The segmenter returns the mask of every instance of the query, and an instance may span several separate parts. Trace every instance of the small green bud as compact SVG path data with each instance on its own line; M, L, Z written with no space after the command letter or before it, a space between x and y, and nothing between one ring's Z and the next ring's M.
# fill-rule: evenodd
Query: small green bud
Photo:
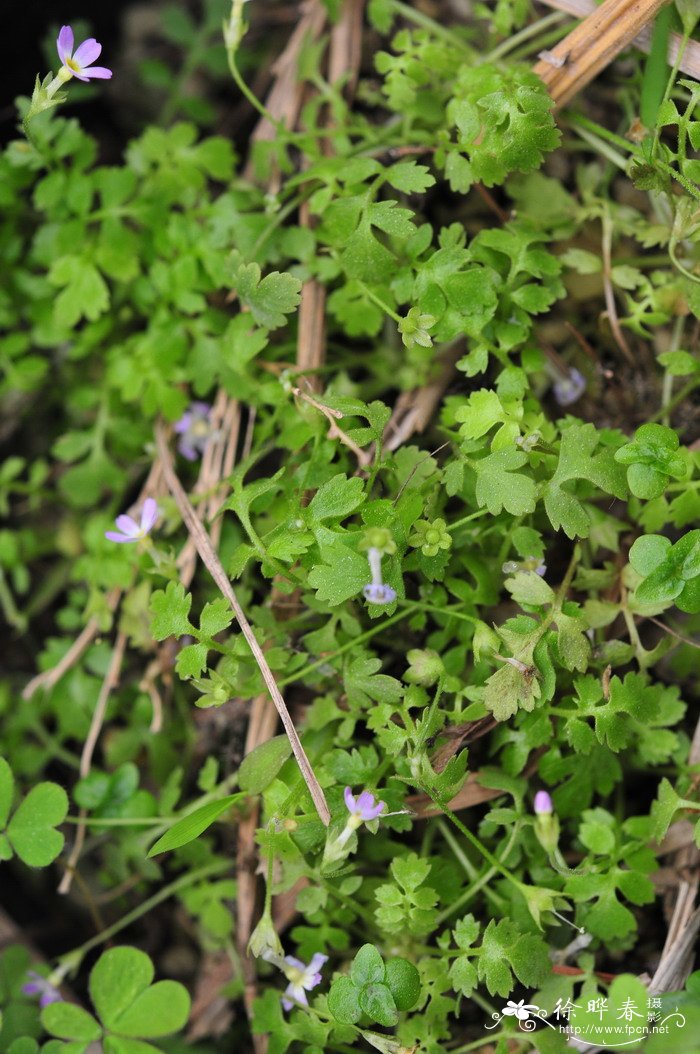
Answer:
M359 548L364 551L371 549L376 549L382 556L387 555L393 555L396 551L396 544L391 533L387 528L377 527L369 527L365 530L363 539L360 543Z

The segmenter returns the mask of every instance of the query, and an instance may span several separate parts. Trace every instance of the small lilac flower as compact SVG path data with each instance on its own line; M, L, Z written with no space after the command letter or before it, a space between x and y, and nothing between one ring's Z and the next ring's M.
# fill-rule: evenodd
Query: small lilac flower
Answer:
M569 406L576 402L582 395L586 389L586 381L582 374L576 369L572 368L567 375L556 380L553 386L553 390L555 399L560 406L565 407Z
M344 798L349 814L344 827L340 834L327 843L324 853L324 863L330 865L344 858L347 854L346 845L353 833L364 823L372 822L380 817L387 807L385 802L376 800L373 794L368 791L362 791L356 798L352 793L351 788L347 786L344 792Z
M344 801L351 815L349 822L356 828L360 826L362 822L367 822L378 818L381 813L386 809L386 803L382 801L377 801L369 791L362 791L356 799L347 785L344 792Z
M181 437L178 443L178 450L188 460L193 461L203 454L212 435L210 420L211 406L204 402L196 401L191 403L179 421L174 425L174 429Z
M112 71L106 68L91 65L99 56L103 47L93 38L86 39L73 53L74 41L74 35L71 26L62 26L57 41L57 49L62 68L59 75L64 82L73 77L85 82L91 79L111 79Z
M285 964L282 968L289 982L282 999L282 1004L285 1010L289 1011L298 1003L308 1006L307 992L318 986L322 982L321 967L328 961L328 956L321 953L315 953L308 965L292 956L285 956L283 962Z
M534 801L534 811L536 815L549 815L553 813L553 803L551 797L547 791L541 790L536 793Z
M52 1003L63 1001L63 998L60 993L50 982L50 980L35 971L29 970L26 975L30 980L22 986L21 990L24 994L29 996L40 995L39 1004L42 1009Z
M142 539L151 531L159 516L159 510L157 504L153 498L146 498L143 507L139 524L133 518L125 514L118 516L115 521L118 531L111 531L105 532L105 538L118 543L134 543Z
M363 593L366 599L372 603L386 605L395 601L397 595L395 590L383 581L381 568L382 552L375 547L370 547L367 551L367 556L370 567L372 582L363 588Z

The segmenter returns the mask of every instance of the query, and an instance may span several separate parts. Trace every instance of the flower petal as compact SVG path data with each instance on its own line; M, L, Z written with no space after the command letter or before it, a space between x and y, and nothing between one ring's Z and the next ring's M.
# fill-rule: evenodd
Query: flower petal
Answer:
M344 792L344 797L345 803L348 809L351 813L355 812L356 808L356 801L354 795L353 795L349 786L346 786Z
M197 458L197 451L187 438L182 438L178 444L178 450L183 457L190 461L195 461Z
M152 528L158 519L159 513L158 505L153 498L147 498L144 504L141 516L140 527L141 532L148 533Z
M193 414L188 409L174 425L174 431L179 434L186 433L191 426Z
M73 60L83 71L93 63L99 56L102 50L102 47L95 38L87 38L76 50L73 56Z
M65 64L67 58L71 57L74 41L73 29L69 26L62 26L57 39L57 50L60 61Z
M126 514L121 514L116 518L115 523L119 531L128 536L133 536L134 538L139 535L140 531L139 524L130 516Z
M318 974L323 965L328 961L328 956L322 953L315 953L312 958L307 969L311 972Z
M130 537L115 531L105 532L105 537L109 540L119 543L135 543L139 539L136 537Z
M106 68L94 66L88 68L83 71L86 76L82 77L76 74L81 80L98 79L111 79L113 74L111 70Z

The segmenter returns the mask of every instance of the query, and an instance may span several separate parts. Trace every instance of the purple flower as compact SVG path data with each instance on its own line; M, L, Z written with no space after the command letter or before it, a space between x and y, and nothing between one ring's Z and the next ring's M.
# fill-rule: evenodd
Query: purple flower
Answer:
M143 507L139 524L133 518L125 514L118 516L115 521L118 531L111 531L105 532L105 538L118 543L134 543L142 539L151 531L159 516L159 510L157 504L153 498L146 498Z
M103 47L93 38L86 39L76 50L73 55L74 35L70 26L62 26L57 41L57 49L59 58L65 71L64 78L68 79L73 76L82 81L86 82L92 79L111 79L112 71L106 68L91 65L99 56Z
M353 795L349 786L345 786L344 797L345 803L351 815L351 819L356 821L355 826L359 826L361 822L367 822L378 818L381 813L386 809L386 803L382 801L377 801L369 791L362 791L357 798Z
M369 602L380 605L387 605L395 601L397 596L396 592L390 585L383 583L372 583L364 586L363 591L364 596Z
M31 979L22 986L21 990L24 994L29 996L38 995L40 996L39 1004L42 1009L52 1003L64 1000L58 990L51 984L49 980L35 971L29 970L26 976Z
M196 401L191 403L187 410L174 426L174 430L181 437L178 443L178 449L185 458L192 461L203 454L212 434L210 420L211 406L204 402Z
M321 953L315 953L308 965L292 956L285 956L283 961L285 965L283 969L289 983L282 998L282 1004L285 1010L289 1011L298 1003L308 1006L307 992L318 986L322 982L321 967L328 961L328 956Z
M534 803L534 811L536 815L551 815L553 812L553 805L552 800L548 792L540 789L535 796Z
M579 399L586 389L586 381L582 374L576 369L572 368L567 375L556 380L553 386L554 395L555 399L560 406L565 407L573 404Z

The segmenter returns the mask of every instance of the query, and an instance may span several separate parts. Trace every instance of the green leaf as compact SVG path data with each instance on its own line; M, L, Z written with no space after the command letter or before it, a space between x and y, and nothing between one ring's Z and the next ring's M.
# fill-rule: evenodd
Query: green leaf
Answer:
M541 576L533 572L517 572L513 577L506 579L504 584L513 597L519 604L523 604L536 606L549 605L554 601L555 595L552 589Z
M424 193L427 188L435 184L435 180L428 168L413 161L400 162L390 166L385 172L385 177L388 183L396 189L404 193Z
M527 455L521 451L513 449L503 449L495 452L472 464L477 474L476 489L476 499L480 507L486 506L492 515L496 515L504 509L515 516L523 516L534 511L536 503L536 485L530 477L517 471L527 463Z
M55 783L44 782L33 788L22 802L14 814L7 828L7 836L14 850L24 863L34 867L46 867L57 858L64 845L64 836L55 828L64 821L68 811L68 799L64 789Z
M686 459L683 453L679 451L679 440L677 435L672 429L652 423L641 426L636 432L634 440L616 451L614 460L627 466L627 479L630 489L635 496L649 500L659 497L664 491L671 478L682 478L686 473Z
M369 983L359 991L359 1004L363 1012L367 1014L372 1020L386 1027L392 1027L398 1023L398 1012L389 987L383 983Z
M369 582L370 576L366 555L357 552L344 543L342 536L326 531L319 543L321 561L312 567L307 580L309 585L316 590L316 596L319 601L333 607L361 594L364 585Z
M349 515L362 504L364 487L363 480L358 477L347 478L346 474L338 474L321 486L314 496L309 506L309 512L313 520L317 522L330 519L340 520Z
M598 444L598 432L592 423L571 425L562 434L558 464L554 475L545 488L545 508L553 527L557 530L561 527L569 538L588 537L591 527L591 517L583 502L567 484L577 480L586 480L602 490L619 498L625 497L627 493L623 469L615 463L613 451L606 448L594 456L593 452Z
M287 735L278 735L260 744L243 759L238 771L238 783L242 790L250 794L260 794L273 782L283 765L291 754L291 746Z
M49 272L49 281L55 285L64 287L54 301L54 316L58 325L65 328L72 328L83 317L93 322L109 308L109 290L98 270L82 255L67 255L56 260Z
M243 798L244 794L233 794L209 803L195 810L176 822L150 849L147 855L151 857L160 853L173 850L187 844L195 839L210 827L212 823L235 803Z
M211 639L224 630L230 625L234 617L229 604L225 598L221 597L206 604L202 610L199 620L199 631L203 638Z
M163 979L140 993L129 1007L120 1015L112 1026L114 1032L129 1037L145 1037L152 1038L169 1035L179 1030L186 1024L190 1009L190 997L184 986L178 982Z
M655 842L660 843L665 836L677 810L682 807L683 801L674 789L669 780L665 778L660 783L656 800L652 803L653 835Z
M197 643L198 644L188 645L178 651L175 665L175 669L179 677L184 680L200 676L202 672L207 666L207 660L209 648L207 644Z
M0 757L0 831L5 828L13 800L14 786L14 778L10 767L5 758Z
M41 1013L41 1020L47 1032L60 1038L88 1042L98 1041L102 1034L102 1030L95 1018L82 1008L71 1003L65 1002L58 1002L48 1005Z
M267 329L274 330L286 324L286 315L294 312L300 302L301 281L289 274L274 271L261 280L261 269L257 263L250 263L246 265L239 265L234 278L234 282L240 301L248 307L256 322Z
M359 1020L363 1012L359 1002L359 992L349 977L342 976L335 979L331 986L328 997L328 1009L335 1019L344 1024L354 1024Z
M359 988L367 984L384 981L386 973L385 965L379 952L373 944L364 944L358 951L351 966L350 976L354 984Z
M139 994L148 988L154 976L154 970L151 960L143 951L127 946L118 946L103 953L91 971L89 982L90 996L100 1019L108 1029L115 1030L119 1016L131 1006Z
M646 536L636 540L630 551L630 563L637 572L645 575L643 582L637 587L636 595L639 600L655 604L662 604L673 600L681 610L693 613L700 610L700 529L689 532L672 546L665 540L660 540L660 536Z
M189 1015L190 999L184 986L175 981L162 981L151 985L154 973L152 962L146 954L134 948L122 946L110 949L101 956L91 972L89 984L91 998L101 1020L110 1031L128 1037L152 1038L171 1034L184 1026Z
M412 1009L419 1000L421 992L420 976L415 966L404 958L392 958L386 964L386 982L391 992L396 1008L400 1011L406 1011Z
M188 617L192 601L191 594L185 592L184 587L181 582L169 582L165 591L156 591L151 598L150 609L152 617L151 628L154 638L158 641L162 641L171 636L178 637L195 633L194 628L190 622Z

